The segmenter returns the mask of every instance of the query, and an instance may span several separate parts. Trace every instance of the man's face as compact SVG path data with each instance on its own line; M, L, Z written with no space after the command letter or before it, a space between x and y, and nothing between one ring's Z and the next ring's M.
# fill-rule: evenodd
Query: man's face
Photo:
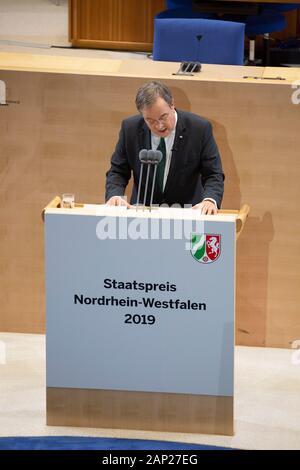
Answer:
M173 130L175 126L175 112L174 103L170 106L162 97L158 97L154 104L141 110L141 113L147 125L152 133L160 137L167 137Z

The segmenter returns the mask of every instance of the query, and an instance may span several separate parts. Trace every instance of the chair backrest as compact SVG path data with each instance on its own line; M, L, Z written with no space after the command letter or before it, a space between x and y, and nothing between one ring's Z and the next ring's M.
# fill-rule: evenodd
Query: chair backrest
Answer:
M169 9L181 7L192 6L192 4L193 0L166 0L166 7Z
M262 10L270 10L280 12L285 12L292 11L292 10L300 8L300 3L261 3L260 6Z
M204 63L242 65L244 61L244 46L245 24L227 21L204 19L179 19L177 18L165 19L158 18L154 20L154 36L153 59L161 61L172 61L176 62L187 61L198 61Z
M157 18L203 18L208 19L212 18L215 19L217 15L210 13L206 12L194 11L191 6L186 6L188 7L173 8L165 10L159 13L154 17Z

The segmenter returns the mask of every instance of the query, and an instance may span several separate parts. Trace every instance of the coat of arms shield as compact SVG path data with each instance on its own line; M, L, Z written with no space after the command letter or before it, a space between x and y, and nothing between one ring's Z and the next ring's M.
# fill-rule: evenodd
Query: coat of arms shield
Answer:
M221 250L221 234L205 234L191 233L191 253L194 259L201 263L206 264L214 262L219 258Z

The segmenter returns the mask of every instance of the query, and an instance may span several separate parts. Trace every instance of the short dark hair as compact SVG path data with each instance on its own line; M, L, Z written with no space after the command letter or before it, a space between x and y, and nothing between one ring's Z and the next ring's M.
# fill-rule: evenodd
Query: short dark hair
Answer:
M152 105L157 99L159 97L163 98L168 104L170 107L173 103L173 99L172 94L168 87L162 83L157 81L152 81L145 84L139 88L137 92L135 101L137 110L140 111L144 108Z

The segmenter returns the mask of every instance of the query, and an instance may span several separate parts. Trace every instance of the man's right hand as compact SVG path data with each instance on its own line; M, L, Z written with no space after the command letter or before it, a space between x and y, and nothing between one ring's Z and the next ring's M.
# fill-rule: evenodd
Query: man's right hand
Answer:
M132 206L128 203L126 199L125 199L121 196L112 196L106 203L107 205L114 206L125 206L128 208L132 208Z

